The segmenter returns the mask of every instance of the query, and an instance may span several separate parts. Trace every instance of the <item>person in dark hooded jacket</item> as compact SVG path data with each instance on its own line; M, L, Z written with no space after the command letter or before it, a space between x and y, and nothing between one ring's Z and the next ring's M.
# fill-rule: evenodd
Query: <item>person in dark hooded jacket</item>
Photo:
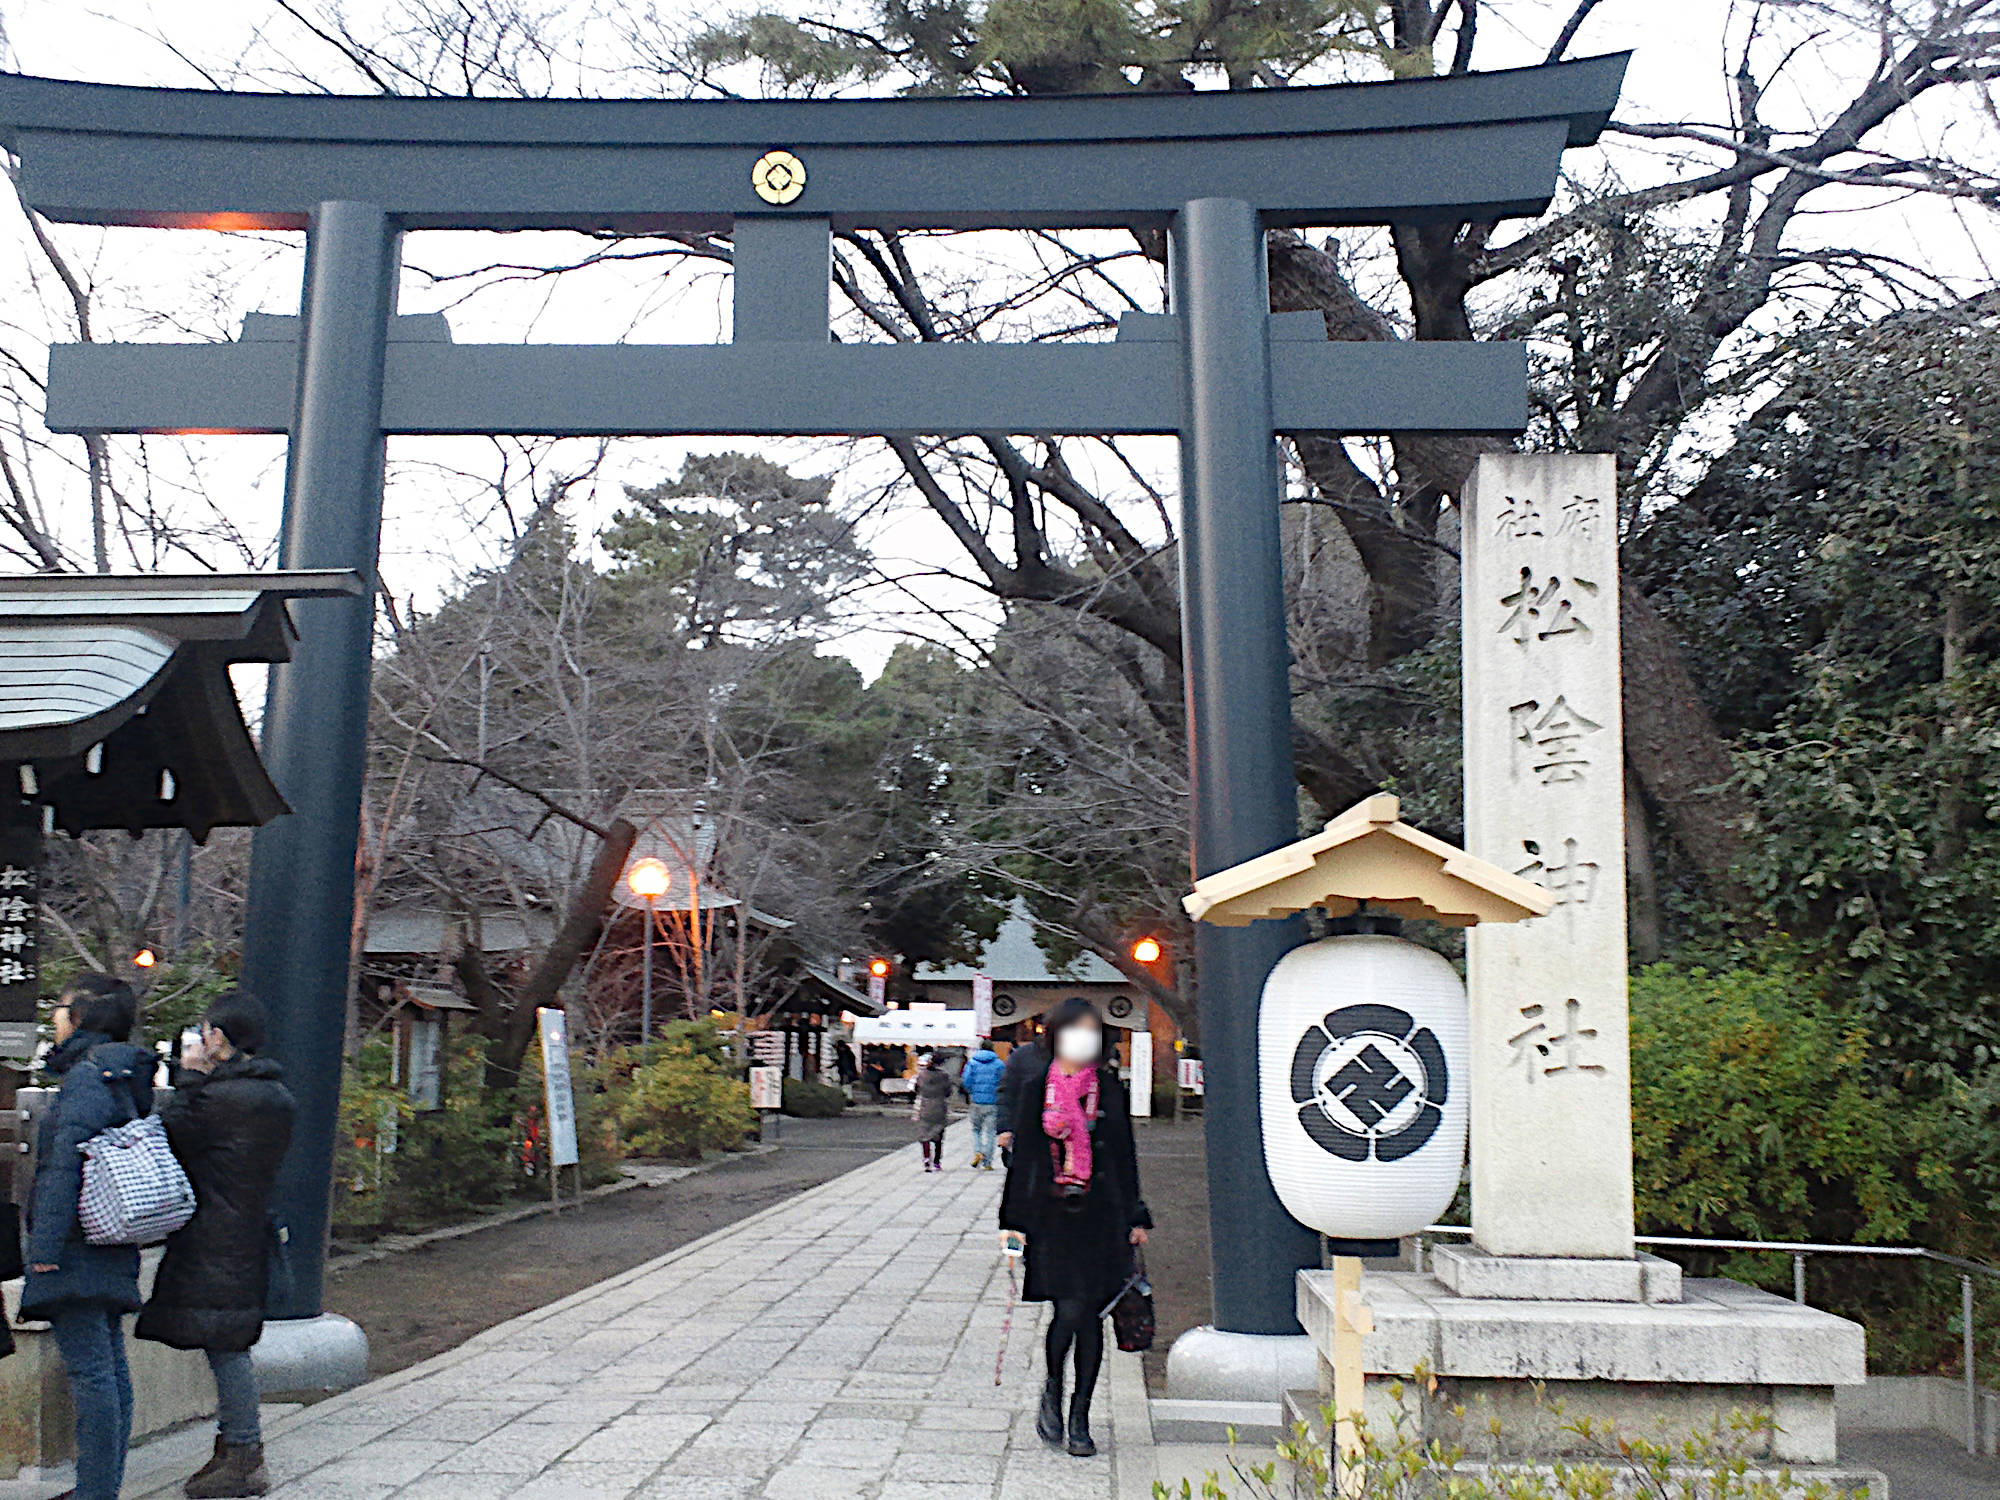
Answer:
M170 1237L153 1289L134 1331L142 1338L206 1353L218 1391L218 1432L213 1457L187 1484L184 1493L196 1498L262 1495L268 1487L258 1414L259 1394L248 1351L259 1338L264 1323L270 1236L268 1210L276 1174L290 1142L295 1106L278 1063L257 1055L264 1041L264 1013L253 997L233 989L217 999L202 1022L199 1047L190 1047L175 1075L176 1093L161 1113L172 1147L194 1187L198 1206L193 1220Z
M48 1320L65 1367L75 1411L76 1500L117 1500L123 1479L132 1415L132 1390L126 1356L124 1315L139 1308L139 1251L132 1246L90 1244L77 1213L84 1169L79 1147L100 1132L151 1112L155 1055L126 1041L136 1022L137 1002L128 985L93 972L75 978L59 997L52 1016L56 1045L44 1060L44 1069L60 1079L55 1102L40 1124L28 1222L28 1268L19 1305L22 1318Z

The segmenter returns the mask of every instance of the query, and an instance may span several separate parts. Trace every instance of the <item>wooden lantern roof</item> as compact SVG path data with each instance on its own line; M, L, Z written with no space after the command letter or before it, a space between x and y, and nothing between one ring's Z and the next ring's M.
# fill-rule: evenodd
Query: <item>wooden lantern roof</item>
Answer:
M1321 832L1199 880L1182 902L1192 918L1224 926L1242 926L1256 920L1283 918L1318 905L1338 918L1364 905L1384 913L1463 927L1483 922L1512 922L1549 913L1555 900L1546 889L1406 824L1399 820L1398 798L1377 793L1329 822Z

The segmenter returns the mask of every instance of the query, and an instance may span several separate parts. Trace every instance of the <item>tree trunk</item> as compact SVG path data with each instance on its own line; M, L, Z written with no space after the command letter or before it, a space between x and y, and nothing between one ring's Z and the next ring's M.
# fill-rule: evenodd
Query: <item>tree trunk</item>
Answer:
M1626 891L1629 957L1640 963L1651 963L1662 955L1662 936L1657 877L1644 798L1639 779L1628 763L1625 768Z
M494 1044L486 1064L485 1085L489 1093L510 1090L517 1081L521 1063L535 1034L537 1008L553 1003L562 985L595 936L636 839L636 826L621 817L610 824L583 885L577 892L564 922L504 1015L482 1006L482 1018L492 1015L491 1027L483 1027ZM460 974L466 975L465 955L461 955ZM477 968L484 973L476 953L470 954Z
M1672 631L1636 587L1621 589L1623 696L1627 759L1676 841L1700 873L1711 894L1722 904L1743 909L1750 898L1732 871L1750 809L1734 781L1734 768L1726 745L1699 696Z

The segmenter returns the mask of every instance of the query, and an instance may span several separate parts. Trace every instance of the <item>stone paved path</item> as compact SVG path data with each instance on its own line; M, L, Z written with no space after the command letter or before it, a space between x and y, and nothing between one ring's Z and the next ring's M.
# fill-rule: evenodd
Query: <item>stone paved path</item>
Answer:
M650 1263L482 1334L449 1353L287 1417L266 1431L273 1500L884 1500L1139 1500L1155 1475L1139 1358L1112 1352L1094 1410L1093 1428L1110 1453L1085 1461L1048 1449L1034 1436L1032 1411L1043 1309L1029 1304L1017 1309L1001 1386L993 1375L1008 1288L993 1229L1000 1175L963 1169L923 1175L913 1146ZM968 1151L962 1127L952 1130L947 1159L963 1163Z

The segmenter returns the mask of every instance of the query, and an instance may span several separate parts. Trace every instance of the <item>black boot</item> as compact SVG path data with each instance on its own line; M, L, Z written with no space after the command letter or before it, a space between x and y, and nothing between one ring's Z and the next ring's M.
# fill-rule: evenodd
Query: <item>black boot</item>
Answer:
M190 1481L204 1479L224 1463L226 1454L226 1446L219 1432L214 1441L213 1454L207 1462L190 1477Z
M1098 1451L1088 1427L1088 1403L1079 1397L1071 1400L1067 1438L1067 1450L1070 1455L1078 1457L1093 1457Z
M1036 1431L1042 1440L1052 1445L1062 1445L1064 1438L1062 1415L1062 1384L1060 1374L1052 1372L1047 1378L1042 1396Z
M239 1446L226 1444L222 1463L204 1475L186 1482L182 1491L193 1500L222 1500L226 1497L252 1497L264 1495L270 1487L261 1444Z

